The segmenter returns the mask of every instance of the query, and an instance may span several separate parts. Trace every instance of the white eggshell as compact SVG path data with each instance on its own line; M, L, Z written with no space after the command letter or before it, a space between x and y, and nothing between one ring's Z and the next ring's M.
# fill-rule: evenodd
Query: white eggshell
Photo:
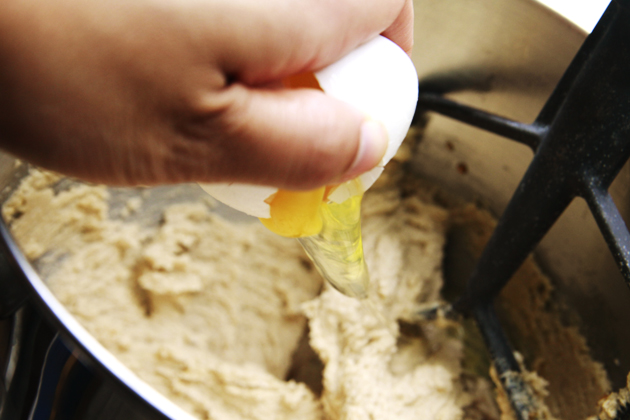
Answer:
M244 184L228 183L214 183L212 184L200 184L203 190L219 201L235 209L255 217L262 218L270 218L270 205L264 202L269 196L275 193L278 189L274 187L258 186Z
M350 104L363 112L368 116L383 123L388 134L389 142L385 155L377 167L360 176L362 187L366 190L375 182L382 172L385 165L395 154L405 137L411 123L415 110L418 97L418 76L411 59L401 48L385 37L379 36L354 50L338 61L315 74L320 86L328 95ZM333 201L342 202L349 198L350 191L341 185L328 197Z
M407 132L414 114L418 95L418 80L416 71L411 60L403 50L394 43L386 38L379 36L360 46L335 63L315 73L316 78L325 93L349 104L364 112L367 117L382 122L388 134L389 142L385 155L378 166L360 176L361 184L365 192L381 174L385 165L395 154ZM201 187L219 201L245 213L256 217L269 218L269 205L263 201L278 190L277 188L237 184L205 184ZM328 197L334 202L343 202L357 192L348 184L342 184Z

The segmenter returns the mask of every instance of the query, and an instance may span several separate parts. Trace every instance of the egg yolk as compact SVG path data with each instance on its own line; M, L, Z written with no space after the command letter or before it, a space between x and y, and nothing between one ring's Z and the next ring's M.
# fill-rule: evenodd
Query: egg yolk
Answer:
M270 218L266 219L260 219L264 226L273 232L282 236L296 238L318 234L322 229L322 219L319 213L320 207L323 203L326 188L324 187L318 189L304 192L298 191L279 190L265 201L270 207Z
M331 202L327 198L333 187L325 187L305 192L280 190L266 200L270 206L270 218L260 219L264 226L276 234L287 237L298 238L306 252L324 278L336 289L348 296L362 299L367 297L369 278L363 252L360 213L363 193L359 180L348 181L354 194L342 203Z
M271 217L267 219L260 219L264 226L279 235L298 239L322 276L336 289L348 296L359 298L366 298L369 278L362 245L360 212L363 193L360 183L357 179L349 182L354 194L342 203L331 202L327 198L333 187L325 187L305 192L279 190L268 199Z

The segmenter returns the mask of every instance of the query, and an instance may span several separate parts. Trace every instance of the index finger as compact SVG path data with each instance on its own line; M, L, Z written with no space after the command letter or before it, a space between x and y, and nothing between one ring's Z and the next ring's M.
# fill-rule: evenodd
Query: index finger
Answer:
M405 0L405 3L400 13L394 22L381 35L385 36L397 44L409 55L411 55L413 44L414 17L413 0Z
M253 2L249 0L213 1L212 13L197 12L207 20L199 27L204 29L197 35L208 47L216 63L232 79L251 85L269 83L297 73L318 70L336 61L361 44L381 33L389 37L407 51L411 48L413 9L411 0L268 0L264 2Z

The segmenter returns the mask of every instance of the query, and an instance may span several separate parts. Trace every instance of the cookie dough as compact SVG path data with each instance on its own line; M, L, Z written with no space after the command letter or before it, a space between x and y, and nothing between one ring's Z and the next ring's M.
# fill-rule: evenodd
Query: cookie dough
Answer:
M103 187L78 184L67 185L54 175L34 170L3 207L4 216L25 253L36 266L56 296L103 345L145 381L199 419L269 419L428 420L491 419L499 417L490 381L463 370L464 329L456 324L422 323L414 335L401 334L398 321L412 318L419 304L439 301L442 284L442 260L450 212L411 193L403 199L397 187L383 188L365 195L363 219L364 248L371 275L371 287L367 302L345 297L322 282L296 241L280 238L256 223L225 221L204 199L165 206L158 224L142 224L143 202L139 202L140 192L117 212L111 207L112 192Z

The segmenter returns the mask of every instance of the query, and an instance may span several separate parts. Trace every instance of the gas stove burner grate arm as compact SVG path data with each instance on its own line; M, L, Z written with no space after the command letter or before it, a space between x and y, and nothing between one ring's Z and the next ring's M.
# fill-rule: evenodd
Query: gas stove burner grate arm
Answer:
M528 398L529 392L519 384L505 379L521 371L493 309L494 299L576 196L585 198L626 282L630 287L630 233L607 190L630 156L630 40L630 0L613 0L593 32L586 40L534 123L525 124L456 103L431 92L421 92L418 111L433 111L525 144L535 150L534 157L505 210L469 279L466 292L452 305L456 312L474 315L491 354L493 362L518 418L524 419L537 418L535 407Z
M605 189L598 188L587 188L585 198L611 252L628 287L630 287L630 235L623 219L612 198Z
M606 191L630 156L630 80L627 75L630 70L630 45L626 40L630 39L630 10L614 0L593 33L589 36L534 124L524 124L465 106L430 93L421 93L420 108L437 112L529 145L535 150L535 155L527 171L513 195L471 277L467 295L456 305L456 309L467 311L478 302L486 303L494 298L575 197L583 197L587 200L614 255L625 255L620 250L629 249L628 232L612 200L606 198ZM545 126L540 122L548 118L555 107L554 118ZM618 261L622 267L628 266L628 256Z
M474 315L482 335L488 346L489 350L497 376L500 381L507 396L511 403L517 420L533 420L541 417L540 408L530 388L521 373L520 365L516 359L495 312L494 306L491 302L484 305L479 305L474 308Z
M545 125L523 123L467 106L445 98L439 94L427 92L420 92L418 100L417 111L417 115L429 110L479 128L524 144L528 146L535 151L539 144L547 129Z

